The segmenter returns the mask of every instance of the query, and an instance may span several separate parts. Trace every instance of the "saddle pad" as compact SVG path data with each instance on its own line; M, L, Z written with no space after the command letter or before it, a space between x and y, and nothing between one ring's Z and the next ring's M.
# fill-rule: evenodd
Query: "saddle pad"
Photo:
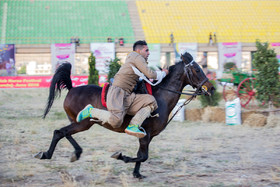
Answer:
M107 108L106 99L107 94L108 90L108 89L110 85L108 82L106 82L103 87L102 89L101 98L102 105Z
M152 95L152 88L150 84L146 82L145 83L145 84L148 94Z

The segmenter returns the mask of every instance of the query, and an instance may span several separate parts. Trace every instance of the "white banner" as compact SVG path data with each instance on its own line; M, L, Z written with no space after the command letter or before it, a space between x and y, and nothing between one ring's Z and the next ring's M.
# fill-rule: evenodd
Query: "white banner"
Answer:
M109 65L107 65L107 61L108 62L115 59L115 44L113 43L91 43L90 45L90 49L96 59L96 68L99 72L99 74L108 74L109 70Z
M194 60L197 61L197 50L198 46L197 43L178 43L178 49L180 56L182 53L182 55L186 52L190 53L193 57Z
M63 63L68 62L72 64L72 75L75 71L75 67L74 63L75 57L75 44L67 43L62 43L58 44L52 44L51 47L51 55L52 69L52 73L54 73L57 68Z
M224 64L228 62L232 62L236 64L237 68L241 68L242 56L242 52L241 43L236 42L232 42L230 43L220 43L218 44L219 56L219 70L222 71L224 70Z
M160 44L148 44L149 49L150 53L149 57L148 58L148 65L149 67L153 67L157 68L157 66L161 67L160 60L161 52L161 48Z

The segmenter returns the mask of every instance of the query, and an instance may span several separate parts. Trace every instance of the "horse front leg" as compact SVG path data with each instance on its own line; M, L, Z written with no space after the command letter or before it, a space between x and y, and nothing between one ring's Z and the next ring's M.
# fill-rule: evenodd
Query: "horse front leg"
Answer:
M44 152L40 152L35 155L34 157L40 159L51 159L57 144L62 138L66 137L69 142L71 143L75 150L72 156L70 161L73 162L79 159L82 152L82 148L79 145L74 139L71 135L82 131L88 130L93 124L94 123L90 123L89 120L85 120L78 124L76 123L71 123L71 124L58 130L56 130L54 131L52 140L49 148L48 151Z
M136 178L142 179L146 177L147 176L144 176L140 174L140 170L141 162L136 162L135 165L133 173L133 176Z
M147 134L145 138L139 139L140 146L138 151L137 156L136 158L132 158L124 155L123 156L121 152L114 153L111 157L116 159L124 161L126 163L132 162L136 162L135 167L133 173L133 177L141 179L146 177L140 174L140 170L141 162L145 162L148 158L148 152L149 144L151 140L150 136Z

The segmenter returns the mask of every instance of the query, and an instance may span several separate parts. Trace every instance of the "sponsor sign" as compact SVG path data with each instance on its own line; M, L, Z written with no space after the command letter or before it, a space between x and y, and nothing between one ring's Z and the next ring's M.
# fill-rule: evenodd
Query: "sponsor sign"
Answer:
M154 67L156 70L158 66L161 67L160 61L160 57L161 49L160 44L148 44L149 49L150 53L149 57L148 58L148 66L150 67Z
M219 70L222 71L223 71L224 64L229 63L227 62L232 62L236 64L237 68L241 68L242 57L241 44L242 43L235 42L232 42L228 43L219 43L218 47L219 53Z
M115 44L113 43L91 43L90 45L90 49L94 56L95 56L96 62L96 68L99 72L99 74L107 74L109 71L109 67L108 62L115 59Z
M196 61L197 57L197 43L178 43L178 49L179 55L183 54L182 55L186 52L190 53L195 61Z
M0 44L0 76L14 76L16 75L15 62L15 49L14 44Z
M106 74L101 74L103 75L99 75L99 86L103 87L105 83L106 83L108 79L108 75Z
M72 74L74 74L75 70L74 60L75 58L75 44L71 43L60 43L56 44L52 44L51 47L51 53L52 69L52 73L54 73L57 68L63 63L68 62L72 64Z

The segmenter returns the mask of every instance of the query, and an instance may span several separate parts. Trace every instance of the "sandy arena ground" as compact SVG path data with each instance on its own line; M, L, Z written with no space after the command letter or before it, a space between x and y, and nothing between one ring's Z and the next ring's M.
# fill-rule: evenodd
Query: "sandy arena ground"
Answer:
M148 177L141 180L133 178L132 173L135 164L127 164L121 161L109 158L114 152L119 151L128 156L135 157L138 147L137 139L128 135L115 133L96 125L87 131L77 134L73 136L84 150L79 161L71 163L69 159L74 149L65 138L59 142L51 160L41 160L33 158L36 153L47 150L51 141L53 131L69 124L62 106L66 91L63 91L62 97L55 102L50 112L45 120L41 119L48 95L48 89L0 89L0 186L94 186L154 187L172 186L209 187L238 186L251 187L268 186L273 187L280 186L280 124L273 128L265 127L255 128L241 125L235 126L228 126L222 123L184 122L172 122L160 135L153 139L150 145L149 159L141 165L140 173Z

